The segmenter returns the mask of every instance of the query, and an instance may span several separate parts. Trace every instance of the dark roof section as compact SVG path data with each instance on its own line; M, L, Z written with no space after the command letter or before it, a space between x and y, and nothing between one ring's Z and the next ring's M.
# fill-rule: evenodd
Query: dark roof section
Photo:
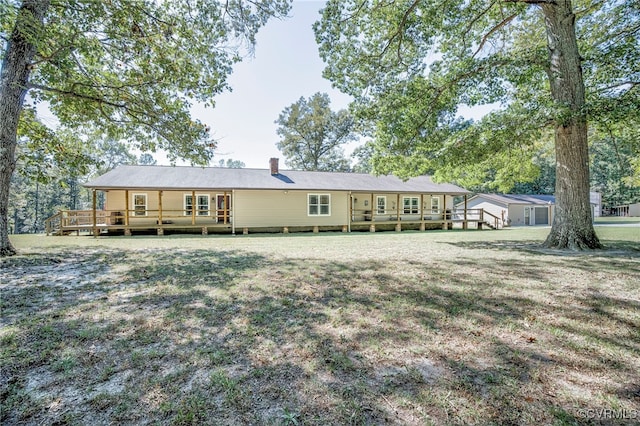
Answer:
M476 197L480 197L507 205L510 204L529 204L540 205L555 204L555 196L551 195L540 195L518 194L493 194L481 193L476 195Z
M206 168L176 166L121 166L85 184L84 187L104 190L115 189L162 190L264 189L346 191L425 193L461 195L469 194L469 191L455 185L434 183L429 176L414 177L405 182L394 176L374 176L369 174L281 170L278 175L271 175L269 169Z

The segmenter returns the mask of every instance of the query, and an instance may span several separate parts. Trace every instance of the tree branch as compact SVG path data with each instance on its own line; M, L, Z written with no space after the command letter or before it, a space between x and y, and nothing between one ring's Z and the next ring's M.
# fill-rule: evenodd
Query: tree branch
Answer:
M491 35L495 32L507 25L509 23L519 15L515 13L506 18L495 26L489 32L484 35L478 48L472 57L474 57L481 51Z
M557 5L557 1L555 0L502 0L503 2L508 3L517 3L536 4L548 4Z
M631 90L639 85L640 87L640 82L637 81L633 81L629 80L630 81L625 81L614 84L604 87L598 89L597 92L602 92L617 88L624 86L632 86L628 89Z
M488 7L486 8L479 14L473 19L471 20L463 34L463 39L465 38L464 35L470 32L474 24L492 8L496 3L496 1L492 1Z
M118 108L126 108L126 104L109 101L105 99L94 96L80 94L73 91L59 89L46 86L34 83L29 82L27 85L27 89L33 89L56 93L67 96L88 100Z
M398 26L397 31L390 37L388 42L382 51L380 57L383 57L389 48L396 38L399 38L398 43L397 51L398 61L402 64L401 51L402 41L404 32L404 28L408 19L408 17L415 9L422 0L414 0L414 1L407 11L403 15L402 20Z

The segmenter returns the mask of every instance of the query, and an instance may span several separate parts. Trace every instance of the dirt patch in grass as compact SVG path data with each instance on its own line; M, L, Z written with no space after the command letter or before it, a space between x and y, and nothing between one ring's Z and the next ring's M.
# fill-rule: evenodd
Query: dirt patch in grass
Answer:
M178 424L630 424L640 419L640 260L635 250L622 243L615 251L559 255L538 250L530 234L472 233L438 233L250 238L196 238L171 240L139 239L117 248L112 241L68 240L83 246L34 247L13 258L0 260L0 282L2 318L0 395L3 424L110 424L115 423Z

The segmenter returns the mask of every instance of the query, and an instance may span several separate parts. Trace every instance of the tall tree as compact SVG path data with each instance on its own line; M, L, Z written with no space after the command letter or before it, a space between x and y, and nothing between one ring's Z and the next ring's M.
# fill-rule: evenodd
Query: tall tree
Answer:
M245 163L239 160L234 160L230 158L229 158L225 161L224 159L220 159L217 167L225 168L243 168L247 165Z
M173 159L185 158L199 164L207 164L216 145L210 138L206 126L190 117L189 108L194 100L211 106L213 97L227 88L226 78L235 62L240 60L241 46L254 44L257 31L271 16L284 16L289 10L290 0L192 2L188 0L156 1L150 0L80 1L64 0L21 0L0 3L0 27L2 67L0 74L0 205L0 256L15 253L8 238L7 219L10 180L15 168L15 153L18 125L27 94L34 103L45 101L61 123L70 127L93 123L115 140L126 139L135 142L137 148L148 152L162 147Z
M408 176L435 169L437 177L480 171L475 165L493 163L485 171L507 169L506 177L516 175L520 166L531 162L532 145L549 126L554 130L556 169L556 216L545 245L549 247L581 249L601 247L592 225L589 201L589 162L587 138L587 121L608 115L618 120L639 108L640 58L638 39L640 4L634 1L560 0L399 0L387 2L369 0L329 0L315 29L321 55L327 64L325 75L336 87L355 97L359 117L374 124L377 154L373 163L379 171ZM496 110L476 122L462 119L458 112L459 105L492 105Z
M350 171L350 161L344 154L342 146L356 138L354 131L354 120L347 110L342 110L335 112L331 110L329 94L324 93L317 93L307 100L303 96L296 102L285 108L274 123L279 125L276 133L282 138L277 144L278 149L284 154L286 164L294 169L303 170L328 171Z
M362 145L358 147L354 150L352 154L352 158L356 160L356 162L353 167L353 171L357 173L362 173L369 174L374 172L374 168L372 163L372 159L375 151L375 147L371 141L367 141Z
M32 109L26 108L23 113L19 128L19 137L16 153L17 173L13 174L9 206L9 225L14 233L43 231L44 227L44 220L61 210L89 209L91 199L89 191L82 189L81 184L93 177L105 173L121 164L135 164L137 159L135 155L131 154L125 142L112 140L97 130L86 128L83 136L66 128L51 129L40 122ZM97 201L101 206L104 201L104 194L100 193Z

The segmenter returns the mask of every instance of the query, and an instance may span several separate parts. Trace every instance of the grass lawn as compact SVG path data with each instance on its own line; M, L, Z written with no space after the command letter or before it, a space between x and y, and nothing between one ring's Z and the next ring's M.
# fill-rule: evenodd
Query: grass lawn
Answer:
M251 424L286 425L389 424L515 424L640 424L640 227L606 226L596 228L609 250L585 254L548 251L537 248L549 229L529 228L494 231L453 231L225 236L73 237L16 236L12 240L22 254L0 260L0 399L2 424Z

